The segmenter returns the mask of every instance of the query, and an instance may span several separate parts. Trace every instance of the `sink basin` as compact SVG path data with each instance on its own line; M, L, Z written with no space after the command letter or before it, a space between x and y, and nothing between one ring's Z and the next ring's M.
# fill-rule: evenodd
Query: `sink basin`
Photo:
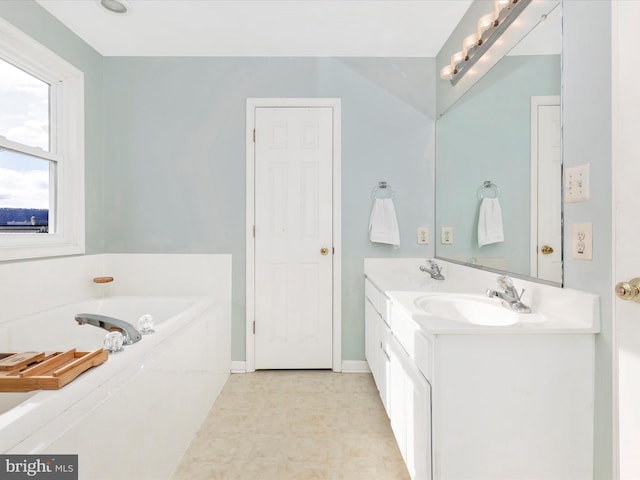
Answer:
M528 315L522 314L509 310L498 300L477 295L447 294L421 296L415 300L415 305L428 314L452 320L486 326L504 326L516 324Z

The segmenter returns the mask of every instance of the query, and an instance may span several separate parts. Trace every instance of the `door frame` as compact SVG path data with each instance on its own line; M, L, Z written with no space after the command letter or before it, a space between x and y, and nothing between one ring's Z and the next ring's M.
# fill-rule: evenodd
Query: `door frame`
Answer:
M246 105L246 293L245 306L246 312L245 335L246 345L245 372L255 372L255 336L253 332L253 324L255 317L255 240L253 233L255 222L255 168L254 164L255 146L253 134L255 122L255 108L310 108L327 107L332 108L333 132L332 196L333 238L332 273L333 277L332 336L332 369L336 372L342 372L341 289L341 100L337 98L247 98Z
M531 96L531 122L530 127L531 131L530 152L530 228L530 276L537 277L538 273L538 165L538 106L560 106L560 111L562 116L561 95L552 95L550 96ZM563 208L561 205L561 223L563 220ZM561 251L561 262L563 262L564 255ZM563 274L560 283L564 283ZM561 171L561 184L562 182L562 169Z

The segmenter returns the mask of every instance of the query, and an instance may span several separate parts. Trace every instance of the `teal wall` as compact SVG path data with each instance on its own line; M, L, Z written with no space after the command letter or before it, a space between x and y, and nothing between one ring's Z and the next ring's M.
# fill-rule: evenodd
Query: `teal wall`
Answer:
M590 164L590 199L585 202L564 205L564 220L565 232L570 232L573 223L593 223L593 261L574 260L569 253L565 253L565 286L598 294L601 302L601 333L596 336L595 457L595 478L599 480L614 478L613 441L613 410L614 372L613 329L613 289L612 266L614 260L612 242L612 174L611 153L612 149L611 80L611 2L606 0L568 0L563 2L563 87L562 94L563 112L563 160L565 168L586 163ZM571 252L570 235L564 235L564 251Z
M344 61L330 58L126 58L104 58L105 132L105 158L104 183L110 199L105 211L106 251L110 253L233 253L233 314L232 353L234 361L245 359L245 106L247 97L336 97L342 100L342 247L343 359L364 360L363 290L362 261L365 256L427 256L431 251L415 244L417 226L433 224L433 119L383 88ZM379 180L388 180L395 190L402 244L399 250L369 243L367 236L371 191ZM378 59L378 76L388 78L393 66L387 59ZM405 73L417 72L424 63L433 65L433 59L415 59L416 70L408 69ZM426 91L433 87L433 69L420 87Z
M99 253L104 250L105 234L103 218L104 190L102 175L103 171L103 127L104 123L102 83L103 73L103 57L33 1L17 0L1 0L0 5L0 16L84 72L85 82L85 173L86 253Z
M454 230L454 243L450 245L438 244L436 250L439 257L457 259L492 257L507 257L509 271L529 276L530 270L530 211L531 96L560 95L560 55L546 55L542 56L506 56L479 81L438 120L436 128L437 168L436 204L437 208L436 231L442 226L452 226ZM478 216L480 201L476 192L486 179L499 186L505 241L478 248L477 237Z

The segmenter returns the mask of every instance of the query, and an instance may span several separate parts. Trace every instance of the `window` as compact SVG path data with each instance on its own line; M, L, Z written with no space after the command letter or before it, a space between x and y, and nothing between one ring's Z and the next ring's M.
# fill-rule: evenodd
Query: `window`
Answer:
M0 261L15 259L84 253L84 78L83 73L0 18Z

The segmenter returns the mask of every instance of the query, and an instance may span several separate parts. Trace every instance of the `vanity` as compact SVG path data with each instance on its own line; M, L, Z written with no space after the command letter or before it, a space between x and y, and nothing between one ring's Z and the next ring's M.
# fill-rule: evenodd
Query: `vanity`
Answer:
M424 259L365 259L365 353L396 439L412 479L593 479L594 336L599 330L599 303L596 295L514 278L517 290L525 289L522 300L533 309L531 314L516 313L484 294L487 288L497 288L497 274L439 260L445 280L432 280L428 274L418 271Z

